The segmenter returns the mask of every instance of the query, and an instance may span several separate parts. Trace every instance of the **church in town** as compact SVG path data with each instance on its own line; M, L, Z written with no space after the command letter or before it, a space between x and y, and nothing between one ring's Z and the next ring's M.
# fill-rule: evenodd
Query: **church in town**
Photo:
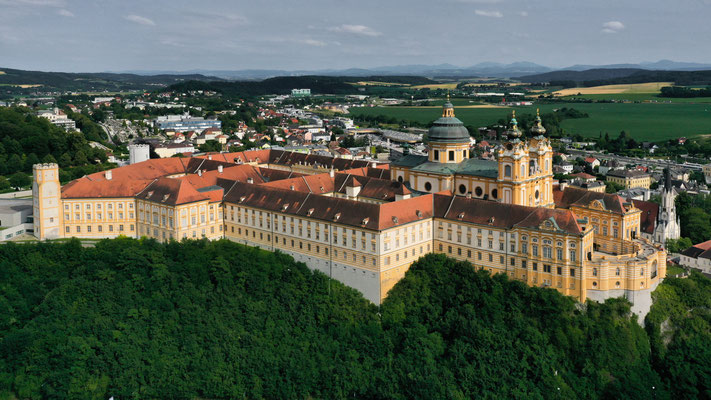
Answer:
M35 234L39 239L80 238L147 237L162 241L202 238L225 239L252 246L285 252L311 267L360 291L369 300L379 305L416 259L428 253L441 253L532 286L548 287L582 301L624 296L634 303L633 310L643 316L651 303L650 293L666 275L666 253L661 245L641 236L641 208L619 196L557 185L553 182L551 145L539 116L527 139L513 117L504 142L496 151L496 161L472 159L469 154L469 135L448 101L430 130L428 156L409 155L390 165L273 150L207 154L189 158L154 159L88 175L61 186L57 164L35 164L33 190Z

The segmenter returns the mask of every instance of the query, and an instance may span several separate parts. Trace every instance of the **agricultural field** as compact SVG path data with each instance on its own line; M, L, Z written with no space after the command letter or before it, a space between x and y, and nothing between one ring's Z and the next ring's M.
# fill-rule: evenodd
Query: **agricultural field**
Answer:
M565 96L576 95L579 93L584 95L593 94L610 94L633 93L647 93L656 94L660 92L661 87L668 86L672 86L673 82L647 82L649 83L629 84L607 85L590 87L570 88L559 90L553 93L555 96Z
M459 107L455 110L456 116L466 124L478 127L493 124L502 119L509 120L512 108L519 114L534 114L536 107L540 107L542 114L563 107L573 108L589 114L589 118L577 119L569 119L562 122L562 127L569 134L579 134L589 137L596 137L600 134L608 133L615 136L624 129L629 136L641 141L657 141L680 137L690 137L711 134L711 104L685 103L558 103L524 107L498 107L490 108ZM351 115L384 115L407 121L413 121L426 125L438 118L441 114L441 107L375 107L371 108L350 108Z
M456 89L458 83L454 82L456 83L446 83L434 84L422 85L410 86L410 88L415 89L447 89L451 90Z

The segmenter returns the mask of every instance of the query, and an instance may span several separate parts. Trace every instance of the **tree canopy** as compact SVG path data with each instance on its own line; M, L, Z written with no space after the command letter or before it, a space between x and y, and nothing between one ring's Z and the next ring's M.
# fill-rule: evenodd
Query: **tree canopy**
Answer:
M159 244L154 240L119 239L102 241L87 249L74 239L64 243L8 244L0 246L0 386L0 397L37 398L371 398L409 399L414 398L648 398L708 394L708 348L700 348L709 330L675 321L680 346L664 348L658 325L672 309L678 321L686 321L682 311L689 304L698 308L698 317L708 323L709 283L697 283L691 292L683 281L668 294L645 332L631 315L629 303L623 298L581 305L551 289L535 288L440 255L429 255L416 262L379 308L365 300L359 293L280 253L268 252L226 241L188 241ZM700 371L685 377L683 389L669 384L693 367ZM697 336L690 342L682 341L687 330ZM679 303L685 295L690 303Z

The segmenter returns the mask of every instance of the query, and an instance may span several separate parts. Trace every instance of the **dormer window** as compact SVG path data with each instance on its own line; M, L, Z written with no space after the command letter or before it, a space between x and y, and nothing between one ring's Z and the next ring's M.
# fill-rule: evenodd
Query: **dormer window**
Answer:
M239 200L240 203L245 202L243 201L247 198L245 196L241 196Z
M307 215L310 216L313 214L314 210L314 208L310 208L307 212Z
M336 213L333 218L335 220L333 221L338 221L340 219L341 213Z
M369 223L369 218L367 217L363 219L361 223L363 225L367 225L368 221Z
M458 219L461 220L464 218L464 212L462 212L458 215Z
M392 218L392 222L395 224L399 223L398 222L398 217L394 216Z
M282 207L282 212L287 210L289 206L288 202L286 205L285 203Z

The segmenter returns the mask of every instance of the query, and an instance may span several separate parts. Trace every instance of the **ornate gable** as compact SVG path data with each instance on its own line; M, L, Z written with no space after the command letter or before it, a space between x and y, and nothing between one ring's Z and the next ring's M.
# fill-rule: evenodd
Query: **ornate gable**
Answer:
M540 225L539 223L538 229L542 230L553 231L559 231L561 230L555 219L553 217L549 217L549 218L544 220Z
M591 201L588 205L589 208L596 210L600 210L607 211L607 210L602 200L598 199Z

